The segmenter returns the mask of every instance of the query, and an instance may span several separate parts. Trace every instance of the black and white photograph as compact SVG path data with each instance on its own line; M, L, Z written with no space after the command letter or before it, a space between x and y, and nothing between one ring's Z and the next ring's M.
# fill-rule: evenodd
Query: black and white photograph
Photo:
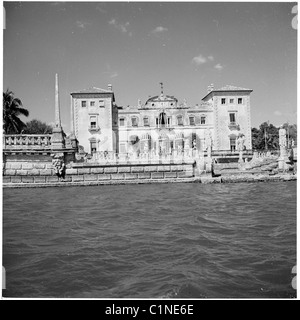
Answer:
M100 312L103 316L124 315L140 318L156 315L199 314L193 300L243 300L297 299L297 58L298 4L293 2L140 1L77 2L3 1L3 39L2 74L3 78L2 183L2 300L30 299L61 300L104 300L106 307ZM148 308L137 307L140 300L158 300Z

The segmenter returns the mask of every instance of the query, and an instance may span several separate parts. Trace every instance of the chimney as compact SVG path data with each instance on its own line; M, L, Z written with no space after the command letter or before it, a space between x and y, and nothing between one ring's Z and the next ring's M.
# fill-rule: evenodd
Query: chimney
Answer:
M210 85L209 85L207 89L207 93L209 93L214 90L214 85L212 84Z
M112 84L108 84L108 90L111 91L112 91Z

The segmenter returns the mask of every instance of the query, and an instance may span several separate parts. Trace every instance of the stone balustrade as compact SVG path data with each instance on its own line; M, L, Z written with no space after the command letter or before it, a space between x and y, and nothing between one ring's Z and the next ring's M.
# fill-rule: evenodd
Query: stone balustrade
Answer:
M199 152L198 150L186 149L182 151L173 150L171 153L162 154L158 154L154 152L144 153L122 153L118 154L113 152L98 152L94 153L92 157L85 160L88 163L111 164L136 163L143 163L143 164L160 162L165 163L176 163L180 162L193 161L204 157L204 152Z
M39 135L35 134L25 135L20 134L16 135L4 135L3 138L3 149L6 150L21 150L44 149L51 149L51 141L52 135L50 134L42 134L44 135L37 134Z

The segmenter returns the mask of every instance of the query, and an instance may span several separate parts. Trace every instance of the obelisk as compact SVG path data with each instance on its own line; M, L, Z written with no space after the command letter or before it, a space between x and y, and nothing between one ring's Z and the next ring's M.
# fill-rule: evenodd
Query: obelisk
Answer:
M55 127L60 128L61 128L60 110L59 94L58 81L58 74L55 74Z
M60 110L59 98L58 79L58 74L56 74L55 77L55 124L52 133L52 138L51 142L52 146L52 149L63 149L65 145L64 137L63 132L61 125Z

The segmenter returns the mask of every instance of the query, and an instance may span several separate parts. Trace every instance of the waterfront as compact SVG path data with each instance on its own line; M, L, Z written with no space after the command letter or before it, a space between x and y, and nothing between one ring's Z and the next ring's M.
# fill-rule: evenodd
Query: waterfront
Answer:
M284 298L295 297L295 291L291 286L292 268L296 263L296 181L291 182L220 184L203 185L199 184L124 185L30 189L3 189L3 264L6 269L6 288L2 296L13 297L154 298Z

